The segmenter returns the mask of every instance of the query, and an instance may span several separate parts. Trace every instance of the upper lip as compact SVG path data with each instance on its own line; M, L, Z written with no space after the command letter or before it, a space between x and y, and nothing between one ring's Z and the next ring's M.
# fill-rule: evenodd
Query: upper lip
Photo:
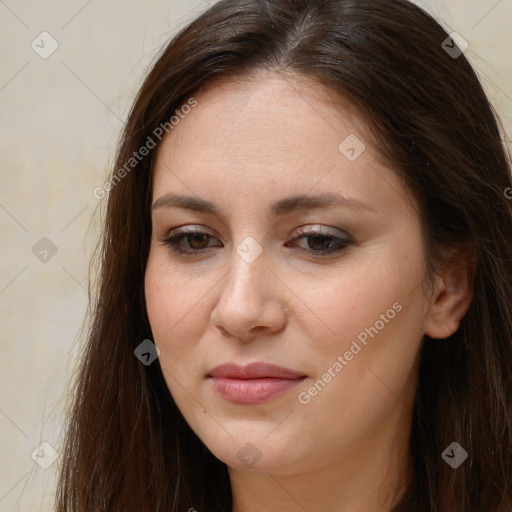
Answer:
M240 365L232 362L228 362L217 366L208 372L208 377L214 377L240 379L274 378L289 379L296 379L301 377L305 377L305 374L283 367L278 366L270 363L260 362L255 362L244 365Z

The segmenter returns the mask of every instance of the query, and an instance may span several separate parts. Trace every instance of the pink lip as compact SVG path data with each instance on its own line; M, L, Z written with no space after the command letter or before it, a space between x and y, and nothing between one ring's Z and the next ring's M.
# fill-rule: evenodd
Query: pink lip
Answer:
M214 390L227 400L237 403L246 404L254 404L264 402L281 395L304 380L307 375L268 363L256 362L243 366L233 363L228 363L220 365L211 370L208 375L213 383Z

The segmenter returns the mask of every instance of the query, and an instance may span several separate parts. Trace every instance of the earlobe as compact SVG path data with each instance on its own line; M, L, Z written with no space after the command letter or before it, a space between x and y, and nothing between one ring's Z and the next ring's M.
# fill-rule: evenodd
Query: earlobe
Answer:
M475 269L474 258L466 256L457 263L453 265L437 278L435 287L425 321L425 335L435 339L444 339L456 332L473 299Z

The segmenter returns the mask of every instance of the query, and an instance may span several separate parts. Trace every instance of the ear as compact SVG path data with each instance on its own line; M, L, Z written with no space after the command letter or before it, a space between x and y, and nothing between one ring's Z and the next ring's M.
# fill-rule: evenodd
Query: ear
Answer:
M456 332L473 299L474 278L476 269L476 251L472 245L465 244L453 250L450 259L451 263L445 266L441 274L437 276L425 322L425 334L434 339L444 339Z

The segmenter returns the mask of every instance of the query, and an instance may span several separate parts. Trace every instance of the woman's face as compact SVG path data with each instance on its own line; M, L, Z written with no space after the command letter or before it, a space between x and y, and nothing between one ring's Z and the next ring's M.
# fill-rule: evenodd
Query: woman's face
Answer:
M368 456L386 458L395 442L402 445L407 437L418 368L418 356L430 304L420 287L425 275L421 231L413 199L393 170L383 165L362 131L363 123L352 108L334 103L328 92L309 83L270 75L217 85L196 95L197 105L164 137L154 162L152 239L145 279L147 308L155 344L160 350L159 362L172 397L190 426L213 454L236 470L254 468L282 474L304 471ZM265 365L275 365L287 370L278 371ZM217 369L227 363L240 366ZM162 241L174 237L173 246Z

